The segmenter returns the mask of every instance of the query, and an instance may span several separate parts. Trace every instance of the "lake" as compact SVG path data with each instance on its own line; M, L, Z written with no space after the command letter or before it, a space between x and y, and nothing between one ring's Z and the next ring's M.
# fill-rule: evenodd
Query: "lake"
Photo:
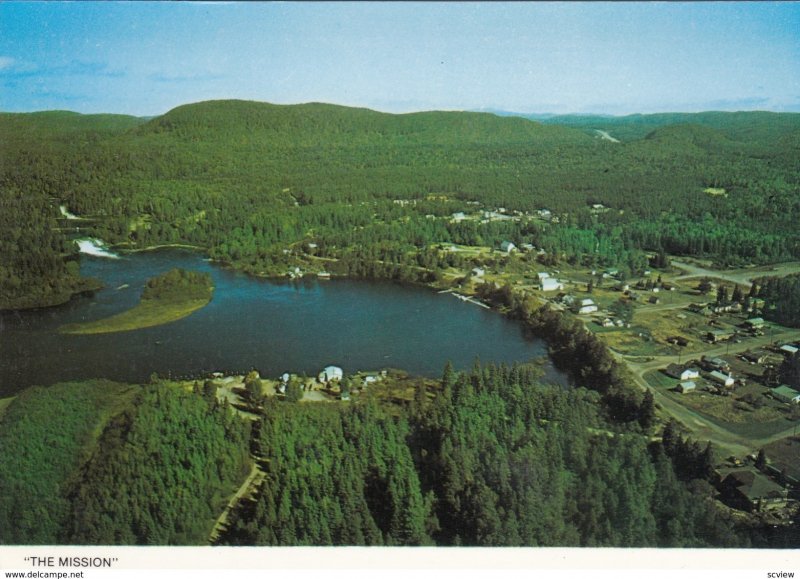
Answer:
M426 288L374 281L309 279L296 282L260 279L213 265L197 253L177 250L161 250L123 256L117 259L82 255L81 270L84 275L100 278L107 287L91 296L79 296L62 306L28 311L0 312L0 397L8 396L28 386L97 377L129 382L147 381L152 373L175 377L197 376L214 371L243 372L255 368L264 376L275 377L286 371L316 375L322 367L335 363L347 372L396 368L427 377L438 377L449 359L456 369L469 369L477 356L484 362L526 362L546 355L546 343L527 335L521 326L497 313ZM86 336L58 334L57 328L64 324L93 320L119 313L137 304L146 279L177 267L211 273L216 288L211 303L188 317L166 325L127 332ZM566 384L566 378L547 361L545 381Z

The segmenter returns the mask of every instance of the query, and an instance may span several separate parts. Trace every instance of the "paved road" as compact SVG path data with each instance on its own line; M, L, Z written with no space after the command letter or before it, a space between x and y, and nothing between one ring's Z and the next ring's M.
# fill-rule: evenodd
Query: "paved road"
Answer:
M641 356L625 356L615 351L615 355L622 358L634 372L643 374L648 371L664 367L672 363L684 362L688 359L700 358L701 356L712 357L735 355L746 351L766 347L776 342L783 343L800 339L800 330L769 331L763 336L748 338L739 343L728 343L718 346L714 346L699 352L685 352L681 356L673 355L647 356L647 362L637 362L634 358L641 358Z
M671 262L672 265L687 272L674 279L679 280L700 277L708 277L721 279L747 287L750 287L752 279L764 276L783 276L800 272L800 262L789 262L772 266L768 266L753 268L745 268L733 270L724 270L724 271L709 269L701 266L673 259Z

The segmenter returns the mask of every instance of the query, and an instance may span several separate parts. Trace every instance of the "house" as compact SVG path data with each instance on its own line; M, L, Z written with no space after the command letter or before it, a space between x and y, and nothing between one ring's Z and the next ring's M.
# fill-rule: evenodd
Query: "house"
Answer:
M789 356L793 356L798 353L799 349L796 347L792 345L787 344L780 347L779 350L783 353Z
M684 381L694 379L699 377L699 370L695 368L686 368L683 366L676 364L671 364L665 369L665 373L669 376Z
M782 402L800 404L800 392L786 385L782 385L779 387L772 389L771 393L774 398Z
M610 318L606 318L601 322L597 322L603 327L614 327L614 323Z
M509 241L503 241L500 246L500 250L504 252L509 254L517 250L516 245Z
M378 376L374 375L368 375L363 378L362 385L363 387L367 387L371 384L377 383L379 379Z
M693 381L683 381L678 385L677 390L678 392L684 394L696 390L696 383Z
M788 491L754 468L748 467L730 472L722 481L720 485L721 494L725 500L738 508L749 511L761 511L785 507L787 503Z
M476 267L474 268L473 268L471 272L473 277L481 278L485 275L485 271L484 268Z
M323 384L327 384L334 381L341 381L343 377L343 371L340 367L334 366L328 366L323 369L318 376L318 380Z
M759 317L754 317L756 318L751 318L747 320L743 324L745 328L752 330L760 329L764 327L765 322L763 318Z
M731 339L735 335L733 331L721 329L716 329L707 333L707 338L709 342L714 343Z
M688 305L686 309L694 313L697 313L706 316L710 315L711 310L707 304L701 304L693 303Z
M586 298L579 301L575 302L574 307L578 314L586 314L596 312L598 311L597 305L593 301L592 299Z
M741 354L741 358L746 361L752 364L763 364L766 360L768 355L766 352L759 350L755 351L747 351Z
M702 361L706 369L713 370L717 370L725 372L729 371L730 367L729 363L723 359L718 357L712 358L707 358L703 357Z
M726 375L721 372L717 371L713 371L709 373L709 378L713 381L718 383L726 387L732 387L735 382L731 374Z
M537 272L537 276L540 282L545 279L549 278L550 276L551 275L547 272Z
M324 271L320 271L317 275L318 278L323 279L329 279L332 277L331 276L330 272Z
M561 303L571 308L576 302L576 297L570 294L559 294L560 300Z
M546 278L540 280L540 287L541 291L550 291L563 290L565 286L556 279L552 278Z
M466 219L466 216L464 212L456 212L451 215L451 217L454 222L458 222L462 221Z
M680 380L688 380L695 379L700 377L700 372L698 368L691 367L685 369L681 374Z

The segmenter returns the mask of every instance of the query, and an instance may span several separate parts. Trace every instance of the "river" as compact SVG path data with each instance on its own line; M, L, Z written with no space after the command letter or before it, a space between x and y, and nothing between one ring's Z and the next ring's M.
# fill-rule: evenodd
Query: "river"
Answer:
M91 296L79 296L62 306L28 311L0 312L0 397L8 396L28 386L97 377L132 382L146 381L152 373L175 377L197 376L214 371L241 372L254 368L270 378L287 371L315 375L325 365L336 364L348 372L394 368L429 377L438 377L449 359L457 369L469 369L477 356L483 361L526 362L547 355L544 341L526 335L521 326L497 313L425 288L384 282L348 280L303 280L299 282L260 279L216 266L197 253L171 249L125 255L118 259L86 255L81 260L82 274L102 279L107 287ZM97 335L61 335L56 329L63 324L100 319L134 307L147 279L175 267L210 272L216 288L210 305L179 321L156 327L120 333ZM565 384L567 379L547 361L545 381Z

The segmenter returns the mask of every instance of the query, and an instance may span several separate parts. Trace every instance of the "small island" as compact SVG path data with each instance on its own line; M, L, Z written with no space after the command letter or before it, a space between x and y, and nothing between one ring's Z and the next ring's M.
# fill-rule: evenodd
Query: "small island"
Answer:
M177 321L206 306L211 300L214 288L210 274L180 269L176 268L147 281L139 304L129 310L107 318L84 323L68 324L61 327L59 331L66 334L98 334L127 331L151 327Z

